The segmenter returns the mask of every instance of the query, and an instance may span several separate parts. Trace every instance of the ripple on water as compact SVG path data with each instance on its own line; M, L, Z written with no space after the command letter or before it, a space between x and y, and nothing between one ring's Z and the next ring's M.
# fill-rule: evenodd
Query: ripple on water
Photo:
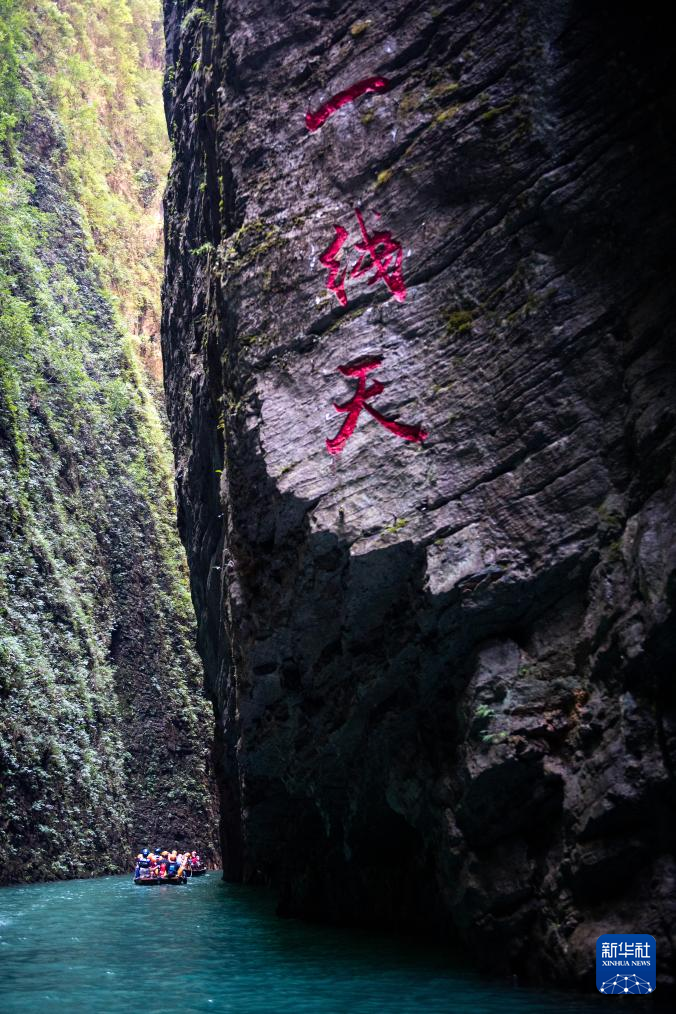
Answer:
M0 1000L2 1014L84 1013L91 1014L189 1014L204 1011L221 1014L372 1014L448 1014L589 1014L600 1009L596 1000L512 988L482 979L453 964L446 952L418 943L360 931L343 931L275 918L273 897L267 891L224 885L215 873L180 888L140 889L125 877L0 889L0 944L3 948Z

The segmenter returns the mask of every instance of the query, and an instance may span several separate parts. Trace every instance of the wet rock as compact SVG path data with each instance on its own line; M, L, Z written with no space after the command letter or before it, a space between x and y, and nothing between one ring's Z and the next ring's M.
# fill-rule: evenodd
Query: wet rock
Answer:
M214 0L199 7L166 4L169 68L164 98L176 153L166 200L167 249L163 333L166 390L178 472L179 522L189 557L201 652L217 714L225 876L278 884L285 913L445 931L490 967L541 978L590 981L595 933L624 925L654 933L667 982L675 902L667 887L674 840L674 395L672 258L673 85L657 18L619 17L610 4L389 4L356 33L354 6L297 3L280 8ZM340 263L355 266L356 209L402 243L406 299L395 299L386 285L346 276L346 307L327 289L328 269L319 259L343 226L349 233ZM337 369L366 357L383 358L373 376L386 386L373 405L386 417L429 432L423 444L400 440L364 412L340 455L326 453L343 419L332 406L353 396L356 383ZM371 74L387 77L392 87L344 106L311 133L304 114Z

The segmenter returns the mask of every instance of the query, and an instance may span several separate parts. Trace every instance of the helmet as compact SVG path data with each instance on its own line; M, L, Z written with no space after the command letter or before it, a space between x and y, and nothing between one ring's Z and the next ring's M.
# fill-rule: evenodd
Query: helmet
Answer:
M155 855L159 855L160 853L160 848L158 847L156 847L153 851Z
M191 853L192 856L196 856L197 854L195 850L194 849Z
M144 857L148 857L149 853L149 849L148 848L144 848L142 851L143 858Z

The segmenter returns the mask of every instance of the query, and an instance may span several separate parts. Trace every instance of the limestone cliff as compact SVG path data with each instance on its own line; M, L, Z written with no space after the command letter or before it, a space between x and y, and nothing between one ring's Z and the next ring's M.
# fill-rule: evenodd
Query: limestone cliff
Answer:
M570 982L588 977L599 932L639 929L656 935L664 983L674 959L674 593L675 589L673 279L674 86L659 21L645 12L623 18L612 4L583 2L327 4L206 0L198 5L165 2L168 65L165 99L174 155L167 196L163 345L168 408L178 470L179 523L188 554L207 684L216 707L222 840L227 878L278 884L284 913L444 931L490 968ZM382 363L366 375L366 405L341 453L327 451L346 416L333 408L360 390L354 368ZM317 124L325 101L372 77L382 81ZM379 231L382 276L369 285L368 246ZM382 421L428 432L405 440Z
M139 362L138 345L124 326L102 276L129 266L110 263L93 244L76 180L70 139L54 95L50 62L40 60L16 12L25 6L1 3L0 49L0 257L0 883L128 870L133 851L144 845L197 844L208 858L215 858L215 808L209 748L212 724L197 653L184 554L176 530L170 450L162 417ZM91 153L89 184L106 200L105 179L90 171L99 151ZM77 5L59 5L60 27L71 13L82 14ZM92 64L79 52L79 88ZM63 71L64 52L50 52ZM125 150L118 148L118 175ZM54 45L67 45L57 33Z

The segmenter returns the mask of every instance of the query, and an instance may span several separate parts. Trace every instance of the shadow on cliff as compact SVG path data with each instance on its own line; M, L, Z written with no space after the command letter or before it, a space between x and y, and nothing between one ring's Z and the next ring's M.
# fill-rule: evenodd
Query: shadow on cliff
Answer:
M574 845L573 814L565 809L565 739L576 728L580 675L544 665L538 676L519 668L520 648L554 616L574 643L598 554L595 549L524 578L496 566L467 576L446 594L431 594L427 582L427 545L405 540L355 556L337 518L336 531L310 532L309 518L316 504L279 491L269 476L253 430L248 431L237 458L245 473L237 484L257 494L235 511L238 536L231 562L237 574L238 604L230 602L228 638L239 661L229 701L237 700L224 727L231 760L222 766L224 799L224 868L226 879L275 884L280 890L280 914L438 933L466 942L480 939L488 928L496 940L519 939L522 948L532 933L547 930L542 889L567 841ZM608 855L596 861L593 876L608 887L622 859L638 850L645 861L668 850L670 806L665 779L648 791L654 819L639 832L633 820L605 829L601 839ZM518 706L533 728L501 741L477 720L487 691L497 710L507 695L523 694ZM654 711L657 684L648 679L641 690L634 666L630 679L645 710ZM676 652L664 627L659 659L644 660L644 669L663 668ZM599 676L609 696L624 693L623 673L609 668ZM494 645L508 645L508 657L490 655ZM584 869L572 889L584 897ZM520 967L513 953L505 966Z
M281 912L309 917L447 932L463 939L501 970L525 968L524 949L537 938L544 976L570 980L576 956L566 957L573 931L609 900L602 915L616 918L635 887L643 929L663 925L668 905L655 896L651 864L673 851L673 806L668 796L674 701L667 679L676 654L672 632L674 589L642 650L626 664L623 639L614 631L626 603L629 630L641 575L621 572L622 517L609 545L591 538L556 566L534 561L528 579L496 566L467 576L445 594L431 594L427 574L428 545L403 540L357 556L338 516L332 531L311 532L312 503L279 491L267 472L253 366L237 343L237 276L222 272L211 287L207 269L194 285L177 287L178 319L194 327L192 453L182 530L190 555L202 653L216 713L225 877L278 885ZM580 169L556 198L529 210L539 230L514 244L518 265L541 238L557 279L570 273L576 302L585 291L611 332L595 335L605 343L617 333L623 385L642 354L641 343L666 346L668 314L653 314L629 332L627 291L640 307L650 284L667 276L668 217L660 214L671 187L666 145L651 145L660 132L648 128L663 79L642 83L624 72L618 89L615 53L633 52L634 22L615 31L609 3L592 4L592 35L577 3L562 10L548 2L533 23L522 86L540 130L529 156L530 169L544 152L543 170L556 166L566 132L576 140L569 154ZM616 396L624 415L604 458L633 515L665 481L672 461L665 396L647 373ZM570 112L579 107L584 118L612 126L606 146L616 146L619 168L594 186L584 176L585 133ZM571 295L539 322L533 344L571 317ZM212 216L202 213L204 230L190 241L197 247L220 238ZM566 371L580 358L587 333L574 331ZM223 174L224 208L239 208L234 180ZM216 199L215 160L206 159L206 195ZM480 117L489 131L503 123L497 106ZM235 407L219 437L219 411L226 401ZM513 269L503 249L490 262ZM626 756L641 760L624 780ZM207 347L204 379L196 365ZM480 152L495 153L495 141L487 140ZM669 886L669 878L657 871L654 882ZM584 629L595 594L596 611ZM579 384L593 379L588 366ZM201 144L217 143L206 131ZM174 398L181 412L185 392Z

